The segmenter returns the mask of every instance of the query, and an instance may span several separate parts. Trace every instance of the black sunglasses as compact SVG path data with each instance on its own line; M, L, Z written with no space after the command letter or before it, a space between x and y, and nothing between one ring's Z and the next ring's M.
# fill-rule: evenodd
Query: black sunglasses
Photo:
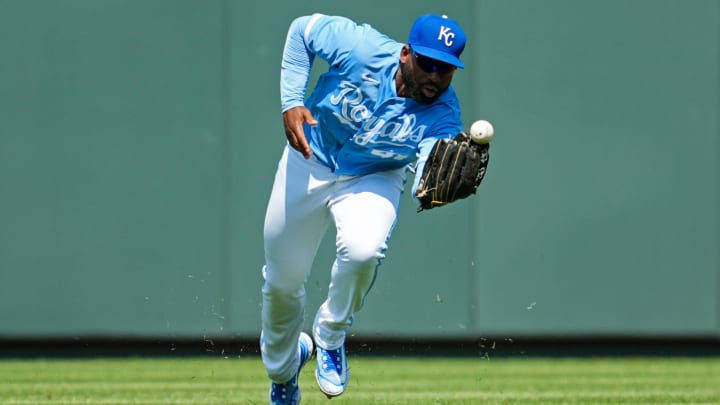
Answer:
M414 50L411 49L412 54L417 64L423 72L430 73L437 72L442 75L447 73L455 69L455 66L430 58L424 56L419 54Z

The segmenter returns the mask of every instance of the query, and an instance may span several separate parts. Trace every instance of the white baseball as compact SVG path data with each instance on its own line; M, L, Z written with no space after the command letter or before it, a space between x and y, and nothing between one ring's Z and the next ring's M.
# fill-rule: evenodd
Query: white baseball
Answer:
M476 143L481 144L489 143L492 139L494 133L494 129L491 123L485 120L476 120L471 126L469 130L469 134L471 139Z

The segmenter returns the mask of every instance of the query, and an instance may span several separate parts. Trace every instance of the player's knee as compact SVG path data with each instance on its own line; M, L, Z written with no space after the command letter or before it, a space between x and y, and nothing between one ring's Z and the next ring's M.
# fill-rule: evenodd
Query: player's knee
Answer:
M303 289L306 277L303 273L294 272L280 273L266 266L263 270L264 283L262 289L264 294L269 295L294 295Z
M343 248L339 249L338 254L338 259L342 262L350 264L359 271L367 270L369 271L374 269L385 256L384 253L386 248L385 244L380 244L356 243L354 244L348 244Z

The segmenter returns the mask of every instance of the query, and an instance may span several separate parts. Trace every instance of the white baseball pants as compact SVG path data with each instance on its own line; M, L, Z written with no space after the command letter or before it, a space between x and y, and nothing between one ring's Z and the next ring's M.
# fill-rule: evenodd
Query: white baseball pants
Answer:
M293 377L298 368L297 343L305 315L305 285L322 239L331 221L336 225L336 258L331 271L331 278L327 298L316 313L312 331L316 344L327 349L336 349L344 343L346 330L351 324L353 314L361 308L365 297L374 282L377 267L385 256L386 244L395 224L406 177L405 168L362 176L336 176L330 169L313 158L307 160L293 148L286 146L278 166L264 224L265 264L263 269L261 354L269 376L274 382L285 383Z

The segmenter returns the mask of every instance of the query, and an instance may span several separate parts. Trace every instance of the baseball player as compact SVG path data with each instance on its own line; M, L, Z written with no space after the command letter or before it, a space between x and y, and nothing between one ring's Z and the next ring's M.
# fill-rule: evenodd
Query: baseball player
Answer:
M301 398L297 375L317 349L316 377L320 390L329 397L341 395L349 382L349 369L344 346L347 331L375 280L378 266L385 256L388 240L395 225L408 171L414 166L421 171L429 153L438 139L450 139L463 130L459 102L451 84L453 76L464 65L459 58L465 46L466 36L457 22L445 16L430 14L419 17L412 26L407 43L397 42L366 24L358 24L344 17L317 14L297 18L290 24L282 57L280 88L284 126L288 143L280 159L266 213L264 226L265 264L263 268L261 353L271 384L269 401L273 404L297 404ZM330 224L334 224L336 235L336 251L327 298L315 314L311 337L301 330L305 312L305 284L322 238ZM313 62L316 57L327 60L329 67L306 100L306 89ZM413 196L418 191L420 175L415 177L412 187Z

